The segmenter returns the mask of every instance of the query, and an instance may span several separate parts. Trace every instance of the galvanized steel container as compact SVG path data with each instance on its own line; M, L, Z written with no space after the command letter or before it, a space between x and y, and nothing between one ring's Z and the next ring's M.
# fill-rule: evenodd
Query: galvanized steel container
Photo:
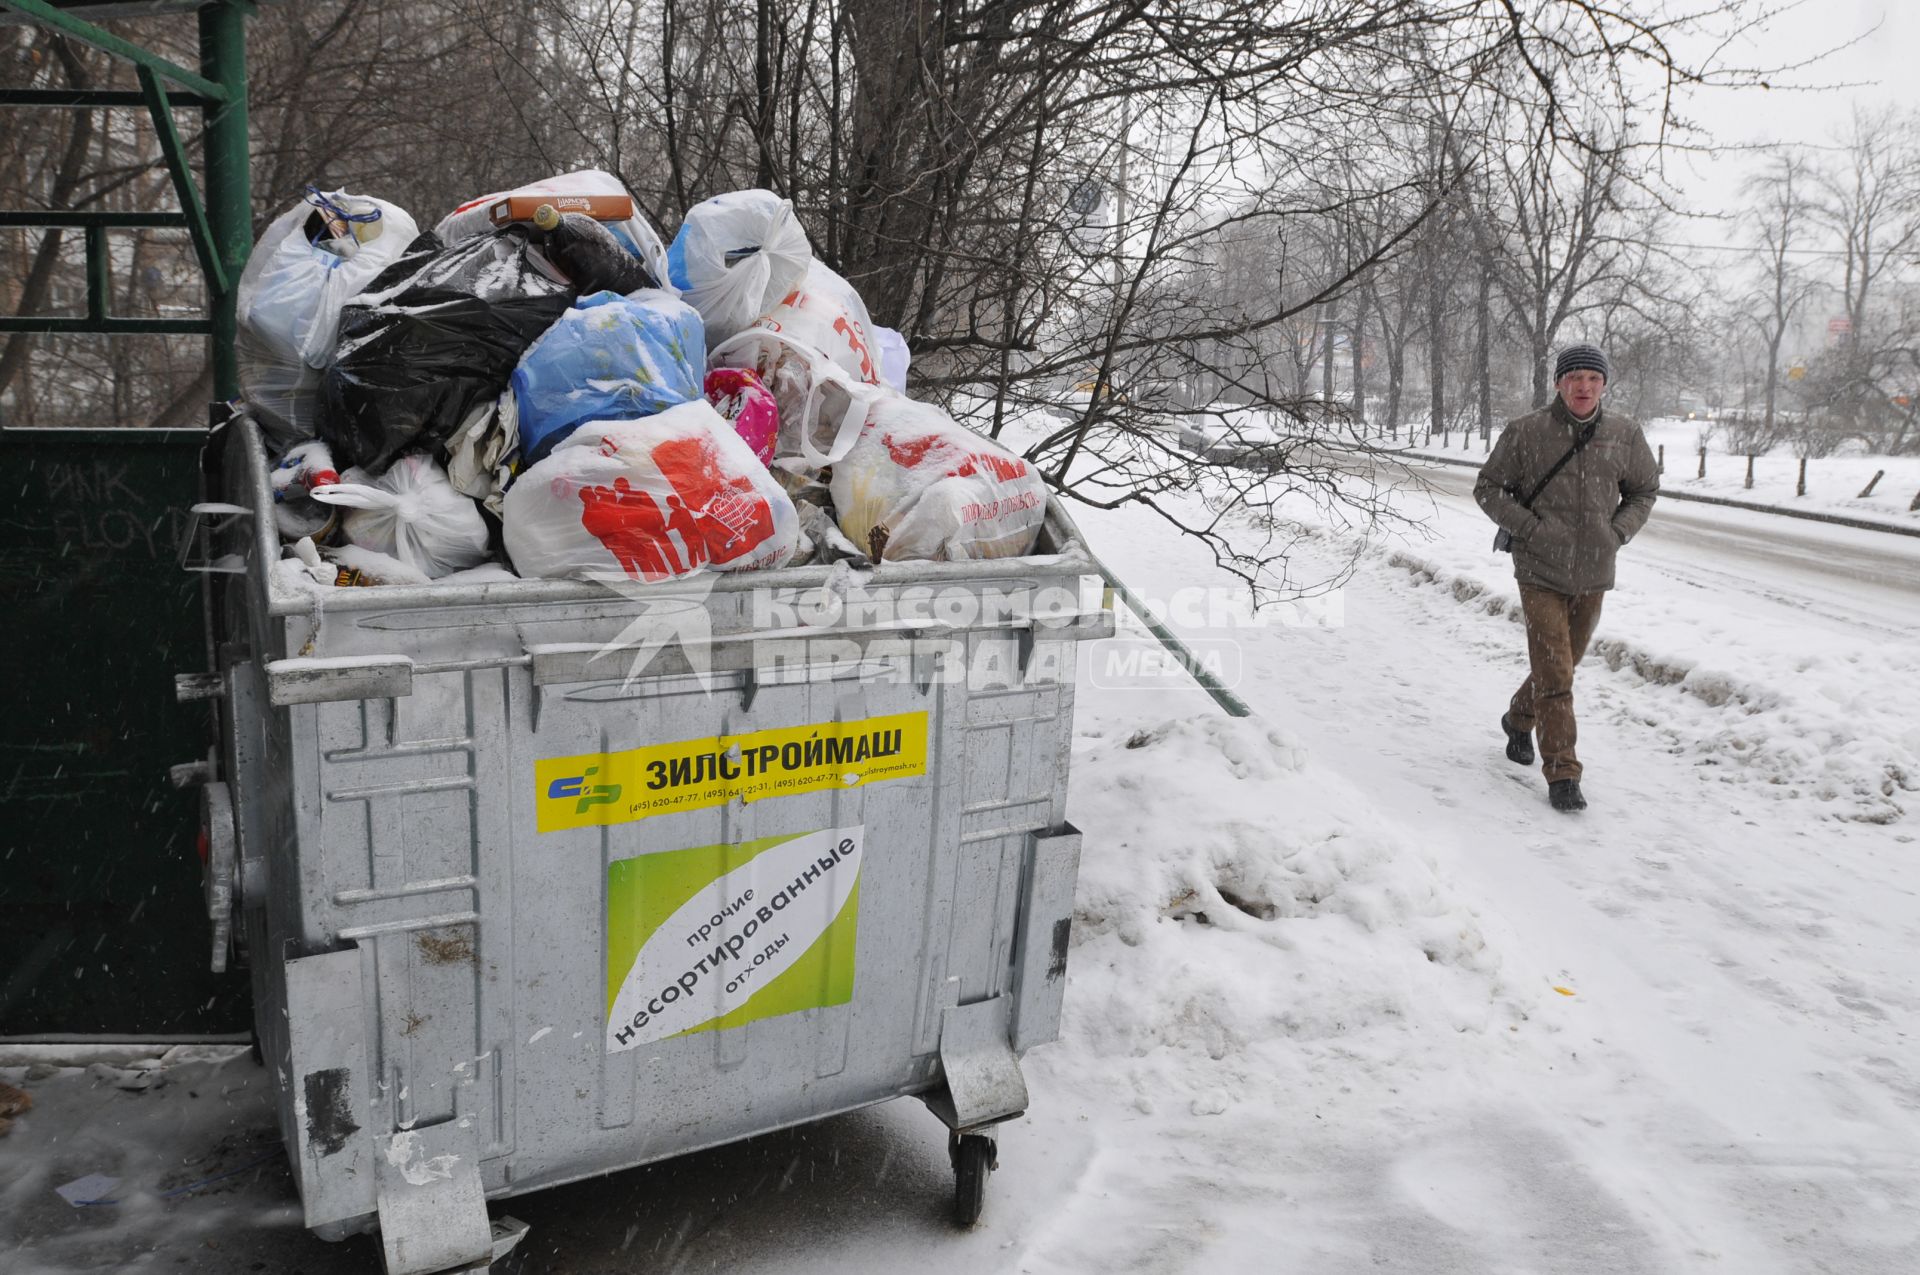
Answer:
M668 1157L909 1094L920 1097L953 1128L962 1217L977 1211L995 1124L1027 1106L1017 1057L1057 1034L1079 839L1064 817L1078 641L1111 633L1111 614L1077 604L1095 568L1061 510L1050 509L1038 557L1000 561L888 564L863 580L821 566L620 589L562 580L320 590L289 584L271 524L265 453L244 417L214 436L207 469L219 502L200 507L216 673L182 678L183 694L219 702L221 746L203 770L216 967L234 940L251 958L258 1024L309 1226L332 1237L380 1227L390 1272L425 1272L485 1261L515 1236L488 1218L485 1201Z

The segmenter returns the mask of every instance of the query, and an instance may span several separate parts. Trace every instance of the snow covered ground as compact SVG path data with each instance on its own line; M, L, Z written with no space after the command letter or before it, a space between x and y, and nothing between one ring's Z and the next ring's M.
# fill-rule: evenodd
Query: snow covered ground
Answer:
M1258 725L1199 716L1192 696L1089 694L1075 801L1090 841L1069 1038L1045 1065L1153 1107L1114 1130L1132 1189L1081 1189L1088 1225L1063 1225L1031 1269L1096 1269L1065 1236L1101 1235L1109 1266L1309 1270L1886 1272L1920 1270L1920 1072L1910 1043L1920 911L1912 816L1920 795L1920 555L1906 540L1669 502L1629 551L1578 689L1591 811L1571 819L1548 810L1538 775L1504 761L1496 718L1525 667L1512 587L1459 471L1437 471L1431 542L1369 550L1344 594L1344 627L1256 630L1241 691L1261 714ZM1107 558L1138 564L1139 588L1170 590L1205 569L1168 535L1125 516L1085 520ZM1124 1015L1143 987L1155 989L1153 1012ZM1165 777L1212 771L1213 784L1174 786Z
M1339 595L1259 627L1169 621L1232 666L1257 717L1233 721L1184 680L1143 672L1137 630L1085 652L1070 815L1087 833L1063 1040L1028 1056L1033 1112L1006 1129L982 1226L958 1235L944 1222L950 1184L940 1126L909 1102L514 1201L505 1210L534 1225L512 1271L1259 1272L1901 1274L1920 1270L1920 1063L1911 1034L1920 997L1920 541L1668 501L1629 549L1577 689L1591 810L1571 818L1548 809L1539 775L1504 761L1496 718L1525 667L1512 582L1467 494L1471 472L1434 466L1432 497L1409 497L1428 534L1365 546L1310 528L1295 574L1356 567ZM26 1082L39 1103L0 1144L0 1266L8 1270L368 1270L370 1244L327 1245L301 1232L272 1144L263 1075L243 1057L178 1062L164 1086L139 1088L140 1068L67 1071ZM1230 582L1151 514L1081 513L1093 545L1150 600ZM53 1189L91 1171L121 1177L120 1206L72 1208Z

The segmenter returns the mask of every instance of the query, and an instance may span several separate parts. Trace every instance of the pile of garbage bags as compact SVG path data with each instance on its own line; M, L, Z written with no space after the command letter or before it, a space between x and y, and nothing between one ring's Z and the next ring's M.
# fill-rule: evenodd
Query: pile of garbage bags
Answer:
M908 348L898 333L876 326L856 288L815 258L789 202L765 190L734 191L694 206L665 246L615 176L587 169L465 203L424 233L404 210L371 197L315 189L266 229L239 284L237 344L243 393L272 452L273 513L294 573L327 587L526 577L666 581L702 571L745 571L811 562L993 559L1031 553L1044 518L1045 484L1030 464L905 393Z

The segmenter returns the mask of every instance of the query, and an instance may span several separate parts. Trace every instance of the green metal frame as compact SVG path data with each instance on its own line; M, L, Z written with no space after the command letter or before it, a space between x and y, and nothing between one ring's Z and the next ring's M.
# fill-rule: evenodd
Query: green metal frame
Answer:
M187 163L186 149L176 127L167 93L157 74L150 67L140 66L137 71L142 93L161 142L162 153L192 236L195 248L212 295L225 295L229 285L205 210L202 205Z
M10 90L0 94L0 106L89 109L145 107L152 119L181 210L173 213L108 213L79 210L0 211L0 227L81 228L86 238L87 316L0 316L0 333L205 333L211 335L216 397L226 399L239 393L234 349L236 284L252 246L246 73L245 19L255 9L251 0L206 0L193 7L198 20L200 71L193 72L86 21L87 4L63 5L46 0L0 0L0 10L9 10L134 63L141 91ZM120 319L109 314L107 230L182 226L189 231L206 285L209 313L205 319ZM202 110L206 200L194 184L188 151L172 116L176 105ZM178 97L169 93L168 82L188 92ZM111 4L90 7L112 13Z
M93 90L0 89L0 106L63 108L87 107L92 108L139 107L146 105L146 96L138 91ZM176 106L204 108L212 101L195 94L177 94L172 97Z
M54 28L95 47L165 75L182 86L216 101L227 101L234 91L216 75L212 78L195 73L108 32L46 0L4 0L5 5L42 24Z

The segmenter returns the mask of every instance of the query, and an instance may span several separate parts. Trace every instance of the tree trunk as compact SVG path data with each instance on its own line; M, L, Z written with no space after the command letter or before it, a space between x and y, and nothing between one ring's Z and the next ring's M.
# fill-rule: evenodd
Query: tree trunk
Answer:
M1763 425L1763 440L1770 445L1774 439L1778 364L1778 351L1785 331L1784 324L1777 329L1774 338L1768 343Z
M661 97L664 128L664 150L668 162L670 187L677 207L683 209L689 206L675 101L677 90L674 73L678 44L678 0L664 0L661 17L661 60L662 78Z
M1404 387L1404 345L1390 351L1388 363L1389 380L1386 425L1390 434L1397 437L1397 423L1402 410L1402 402Z
M1364 383L1364 329L1365 307L1356 301L1350 333L1352 380L1352 415L1356 429L1363 429L1366 417L1366 401Z
M763 189L774 190L773 144L776 115L776 89L772 64L773 25L770 0L756 0L755 90L756 101L755 137L757 150L756 185Z
M1491 289L1491 265L1483 256L1477 294L1477 325L1475 359L1475 372L1481 437L1484 442L1490 438L1492 418L1490 367Z
M1427 301L1430 398L1429 439L1434 431L1444 429L1446 425L1445 374L1443 311L1443 299L1440 281L1436 273L1429 276Z
M1335 318L1333 305L1329 303L1323 307L1321 316L1322 332L1322 402L1330 406L1335 398L1336 379L1335 366Z
M1386 350L1388 383L1385 427L1391 435L1397 436L1397 424L1402 408L1404 381L1405 334L1403 310L1403 326L1395 329L1377 292L1373 294L1382 337Z

